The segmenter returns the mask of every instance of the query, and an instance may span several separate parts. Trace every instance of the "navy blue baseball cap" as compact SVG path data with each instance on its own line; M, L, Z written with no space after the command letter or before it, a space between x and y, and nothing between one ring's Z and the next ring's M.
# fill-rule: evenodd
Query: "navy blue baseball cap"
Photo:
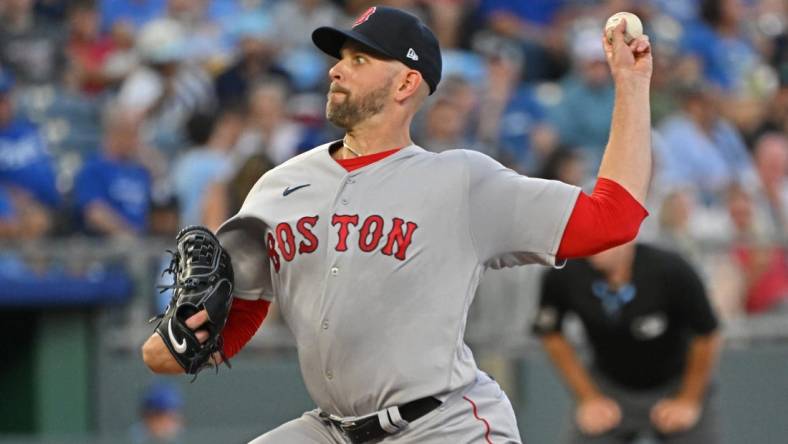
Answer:
M351 29L345 30L332 27L320 27L313 31L312 40L319 49L332 56L340 59L340 51L343 45L348 39L361 44L386 57L400 61L409 67L420 72L430 89L430 95L434 92L441 78L442 62L438 40L430 29L414 15L392 7L376 6L370 8L357 18Z

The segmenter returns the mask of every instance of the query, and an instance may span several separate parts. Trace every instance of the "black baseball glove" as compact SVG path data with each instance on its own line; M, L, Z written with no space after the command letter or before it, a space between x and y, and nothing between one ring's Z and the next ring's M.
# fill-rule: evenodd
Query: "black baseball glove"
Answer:
M229 367L229 362L224 358L221 332L225 324L232 300L233 282L233 270L230 257L210 230L199 226L192 226L182 229L176 238L177 246L176 252L168 251L173 255L170 266L163 272L173 274L173 284L161 288L173 290L173 295L164 313L153 318L150 322L159 321L155 329L156 333L160 336L179 365L189 374L195 375L205 367L217 367L214 353L218 352ZM185 320L203 309L207 310L208 320L195 330L205 330L208 334L207 340L201 344L193 330L186 325Z

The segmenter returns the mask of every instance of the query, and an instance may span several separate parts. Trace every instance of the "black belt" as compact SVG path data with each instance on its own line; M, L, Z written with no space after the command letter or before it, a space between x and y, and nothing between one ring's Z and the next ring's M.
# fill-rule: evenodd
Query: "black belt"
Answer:
M391 432L384 430L379 418L378 413L365 417L350 421L344 421L336 419L325 412L321 412L320 417L325 421L332 424L341 430L350 440L354 444L360 444L379 439L396 432ZM397 408L401 418L408 422L414 421L430 412L442 404L439 400L433 397L425 397L405 404ZM388 409L381 411L388 416L388 428L391 429L391 424L396 422L396 418L392 418Z

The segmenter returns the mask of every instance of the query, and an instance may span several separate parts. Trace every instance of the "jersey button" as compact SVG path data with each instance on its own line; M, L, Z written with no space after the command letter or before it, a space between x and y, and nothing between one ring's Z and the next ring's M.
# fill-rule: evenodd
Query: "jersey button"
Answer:
M343 205L347 205L349 202L347 198L343 198L342 197L341 202Z
M355 182L355 180L351 178L349 179L348 179L346 183L349 184L354 184Z
M330 271L331 275L333 276L337 276L339 273L339 268L337 267L332 267Z
M333 374L331 370L327 370L325 374L325 375L328 380L332 380L333 378Z
M323 329L326 330L329 328L329 322L327 321L323 321L322 326Z

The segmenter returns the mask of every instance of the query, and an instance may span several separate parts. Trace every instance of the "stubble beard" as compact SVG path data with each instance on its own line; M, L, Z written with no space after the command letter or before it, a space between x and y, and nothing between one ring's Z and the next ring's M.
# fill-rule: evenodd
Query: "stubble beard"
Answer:
M329 99L326 109L326 117L329 122L342 129L349 130L365 120L382 112L387 100L392 81L390 78L386 84L379 88L356 100L348 93L345 101L338 103L332 103Z

